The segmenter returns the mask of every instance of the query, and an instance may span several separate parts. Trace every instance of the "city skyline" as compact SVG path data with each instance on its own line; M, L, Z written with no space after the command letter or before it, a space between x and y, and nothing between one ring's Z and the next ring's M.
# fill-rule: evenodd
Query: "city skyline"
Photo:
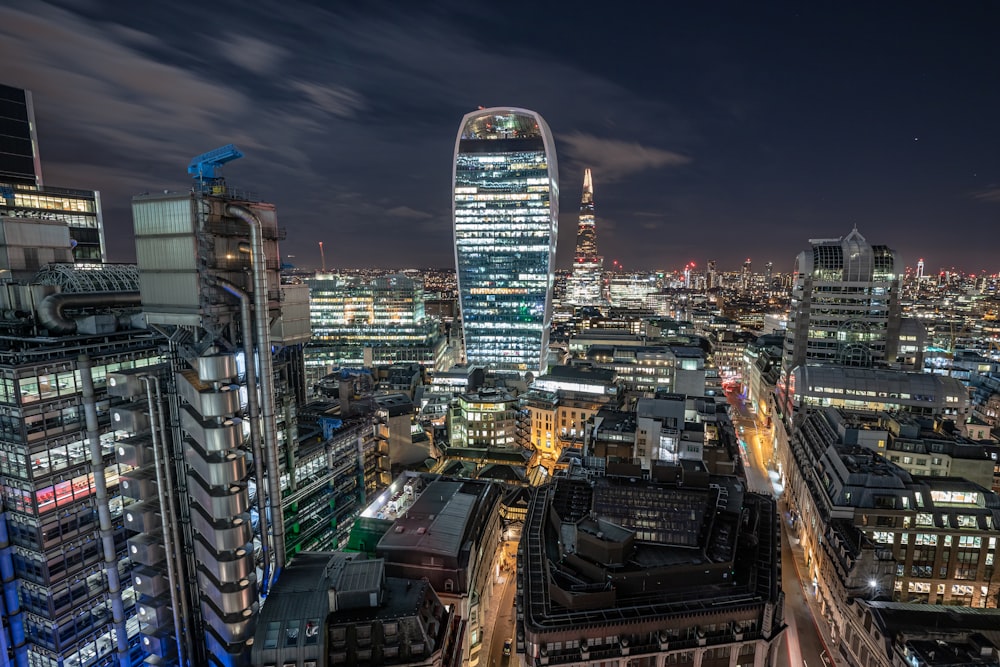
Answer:
M750 256L759 267L771 260L777 272L790 272L801 238L830 238L855 225L869 238L894 239L907 267L924 257L928 274L943 268L996 272L988 244L976 243L976 233L993 225L1000 214L1000 153L991 124L1000 104L1000 92L986 85L999 47L987 33L997 10L987 5L940 9L930 5L809 7L728 5L721 8L677 7L647 10L649 21L623 10L603 18L595 39L578 40L592 18L540 7L533 22L454 4L380 12L377 4L333 12L302 1L280 14L254 8L206 13L192 2L111 14L92 4L31 2L0 9L0 55L9 66L3 83L32 90L37 111L37 130L46 184L101 190L112 261L133 261L128 202L133 194L190 187L183 170L191 156L232 141L248 156L225 171L232 184L258 193L279 205L288 235L281 252L303 269L320 267L319 241L324 241L330 267L450 265L449 153L454 124L476 106L513 105L538 110L552 126L563 182L577 184L588 166L601 184L601 254L629 269L662 269L715 260L724 271ZM564 191L560 269L572 264L576 194Z

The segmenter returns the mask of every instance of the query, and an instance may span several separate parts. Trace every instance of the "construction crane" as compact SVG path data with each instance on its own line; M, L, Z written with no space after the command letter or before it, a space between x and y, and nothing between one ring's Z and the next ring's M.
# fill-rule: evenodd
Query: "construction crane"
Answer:
M187 170L197 182L197 186L203 192L209 192L215 194L221 194L225 189L224 179L216 172L224 164L243 157L243 153L232 143L192 158Z

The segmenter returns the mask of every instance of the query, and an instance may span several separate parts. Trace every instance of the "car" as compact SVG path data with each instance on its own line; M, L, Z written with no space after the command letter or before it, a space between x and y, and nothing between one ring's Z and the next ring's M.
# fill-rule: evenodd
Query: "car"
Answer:
M503 653L504 656L510 656L511 654L511 642L509 639L504 642Z

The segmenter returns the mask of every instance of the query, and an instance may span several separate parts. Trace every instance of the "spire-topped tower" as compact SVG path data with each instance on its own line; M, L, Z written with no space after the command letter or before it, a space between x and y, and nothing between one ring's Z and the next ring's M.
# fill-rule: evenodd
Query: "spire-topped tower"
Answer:
M588 167L585 171L577 237L575 263L582 263L599 261L596 243L595 208L593 196L593 188L591 171Z
M573 269L567 290L569 303L581 306L595 306L602 304L602 278L603 260L597 252L595 210L592 175L590 168L585 170Z

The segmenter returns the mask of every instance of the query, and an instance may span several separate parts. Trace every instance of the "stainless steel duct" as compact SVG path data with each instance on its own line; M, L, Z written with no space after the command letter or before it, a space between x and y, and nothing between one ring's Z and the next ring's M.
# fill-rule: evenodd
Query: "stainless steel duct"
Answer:
M94 478L95 500L99 522L99 532L103 548L104 566L112 608L112 620L115 628L117 661L121 667L130 667L129 649L122 595L122 590L108 497L104 458L101 446L95 393L89 356L81 355L78 359L78 366L82 387L82 398L92 474Z
M161 447L163 447L162 420L162 403L160 397L154 397L152 382L156 382L156 389L159 390L158 377L144 375L139 378L145 386L151 429L152 446L154 457L154 464L157 483L157 493L161 511L161 524L164 546L166 553L167 576L170 583L170 596L178 661L178 665L184 665L186 647L182 642L182 637L188 634L182 630L182 620L187 622L187 609L180 609L184 599L181 581L175 568L176 553L180 552L180 544L174 541L175 534L171 532L172 525L176 525L176 517L171 521L172 501L165 482L165 461L161 464ZM166 460L166 450L162 449L162 452Z
M251 258L256 341L261 370L261 407L265 453L267 460L268 500L270 504L275 568L271 579L276 578L285 566L285 544L283 511L281 497L273 386L273 371L268 314L267 269L263 246L262 224L255 214L245 207L237 205L227 205L227 213L244 221L251 230ZM266 585L270 589L272 581ZM291 476L295 471L288 471Z
M240 301L242 332L247 384L248 406L251 439L257 489L257 500L259 528L263 563L262 592L266 595L269 589L271 568L270 563L270 551L265 493L265 469L261 439L260 418L258 400L258 387L252 331L249 297L245 291L223 279L215 279L219 287Z
M37 307L37 313L40 324L51 334L58 335L71 334L77 332L77 322L65 316L63 311L68 307L72 308L110 306L139 306L141 302L139 292L108 292L85 292L59 293L50 295L40 302Z

